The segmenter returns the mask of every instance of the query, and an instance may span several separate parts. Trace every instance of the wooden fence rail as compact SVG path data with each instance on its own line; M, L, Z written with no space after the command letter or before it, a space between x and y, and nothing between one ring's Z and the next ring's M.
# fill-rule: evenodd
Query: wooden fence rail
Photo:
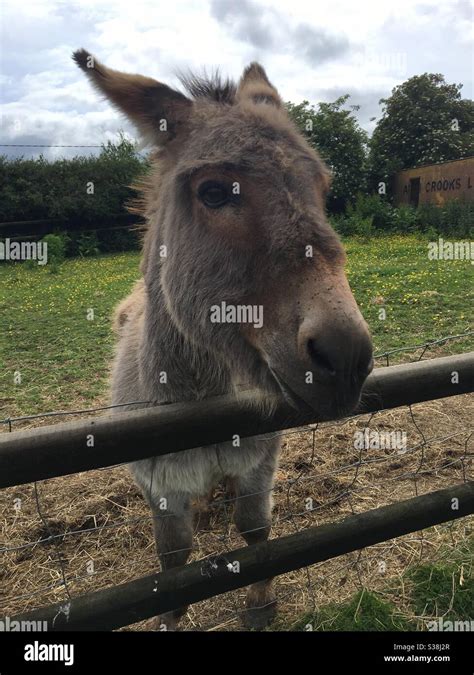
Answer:
M245 437L300 426L318 421L316 415L301 415L288 406L282 398L276 398L275 414L264 419L251 404L255 397L255 392L247 391L236 397L230 395L193 402L187 402L132 410L29 430L0 434L0 488L6 487L169 453L231 440L235 434ZM367 380L362 397L362 403L356 413L371 412L474 391L474 352L459 355L376 369Z
M463 484L351 516L337 523L307 528L297 533L229 552L164 572L151 575L123 584L88 594L12 617L10 621L46 621L48 631L91 630L112 630L190 604L233 590L272 576L278 575L431 526L466 516L474 512L474 481ZM236 573L228 569L229 562L237 569L235 562L239 562L240 572Z

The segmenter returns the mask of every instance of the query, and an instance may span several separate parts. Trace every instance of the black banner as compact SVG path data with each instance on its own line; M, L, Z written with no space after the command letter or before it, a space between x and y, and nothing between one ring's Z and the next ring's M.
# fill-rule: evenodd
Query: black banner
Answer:
M363 672L438 673L473 674L473 636L471 632L354 633L304 632L285 633L281 632L205 632L127 632L108 633L22 633L10 632L0 633L0 675L16 675L26 673L55 673L130 672L138 674L146 671L162 673L164 669L182 672L184 666L206 668L213 672L235 666L254 670L256 663L268 673L273 665L285 668L294 666L300 672L305 669L310 673L339 673L344 668Z

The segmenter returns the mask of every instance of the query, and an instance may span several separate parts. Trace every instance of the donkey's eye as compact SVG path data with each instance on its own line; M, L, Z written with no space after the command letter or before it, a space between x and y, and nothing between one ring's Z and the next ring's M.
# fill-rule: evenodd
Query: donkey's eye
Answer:
M224 184L213 181L207 181L200 186L198 192L199 197L206 206L210 208L219 208L228 203L230 199L228 189Z

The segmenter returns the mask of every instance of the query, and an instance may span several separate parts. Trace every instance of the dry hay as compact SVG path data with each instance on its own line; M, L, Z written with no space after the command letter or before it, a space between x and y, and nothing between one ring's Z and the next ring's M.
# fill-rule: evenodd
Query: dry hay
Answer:
M455 484L472 477L472 450L468 448L469 424L474 408L473 396L466 395L412 406L412 415L408 407L361 417L285 434L275 493L273 537L289 534L307 526L336 521L353 512L361 512ZM67 599L62 580L63 569L71 597L117 584L157 571L157 565L149 510L123 465L49 480L37 484L41 517L38 511L34 484L6 489L0 493L0 545L11 547L0 570L1 614L8 615ZM361 586L383 590L391 579L400 579L406 567L420 561L435 560L439 552L460 542L472 521L471 517L397 539L281 576L277 581L280 615L276 626L289 628L298 617L320 605L349 598ZM194 560L243 545L231 522L231 507L220 487L207 512L197 515ZM244 605L245 591L241 589L192 606L182 624L187 630L241 630L239 614ZM372 430L407 430L409 451L403 454L395 450L354 450L354 431L364 429L368 424ZM125 630L150 629L150 621L144 621ZM402 592L395 601L402 610L406 601ZM313 512L305 509L307 497L313 500ZM21 511L14 511L14 499L21 500ZM386 573L380 574L379 561L385 561ZM24 545L51 537L30 548ZM94 573L87 573L92 560Z

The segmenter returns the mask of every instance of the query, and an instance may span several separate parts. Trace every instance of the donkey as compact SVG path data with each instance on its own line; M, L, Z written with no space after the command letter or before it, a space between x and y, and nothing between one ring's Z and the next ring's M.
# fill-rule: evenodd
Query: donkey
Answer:
M192 75L180 78L187 95L147 77L110 70L81 48L72 57L98 90L135 124L144 139L155 147L151 172L142 191L143 213L147 222L139 283L117 309L115 323L119 338L112 376L112 403L121 405L131 401L163 402L196 400L237 391L243 383L262 392L256 406L280 393L297 409L315 410L321 420L347 415L358 404L362 385L373 366L371 337L346 280L343 247L325 217L325 197L330 185L329 171L289 118L278 93L259 64L248 65L237 85L216 75L206 79ZM234 523L248 545L267 540L271 528L272 492L280 445L275 437L242 438L239 448L228 442L134 462L129 466L152 511L157 551L164 570L185 564L192 549L193 527L192 499L207 494L222 479L230 480L235 498ZM276 603L270 579L249 586L243 618L245 626L261 628L274 619ZM164 628L174 630L186 607L160 616ZM257 321L254 308L264 315Z

